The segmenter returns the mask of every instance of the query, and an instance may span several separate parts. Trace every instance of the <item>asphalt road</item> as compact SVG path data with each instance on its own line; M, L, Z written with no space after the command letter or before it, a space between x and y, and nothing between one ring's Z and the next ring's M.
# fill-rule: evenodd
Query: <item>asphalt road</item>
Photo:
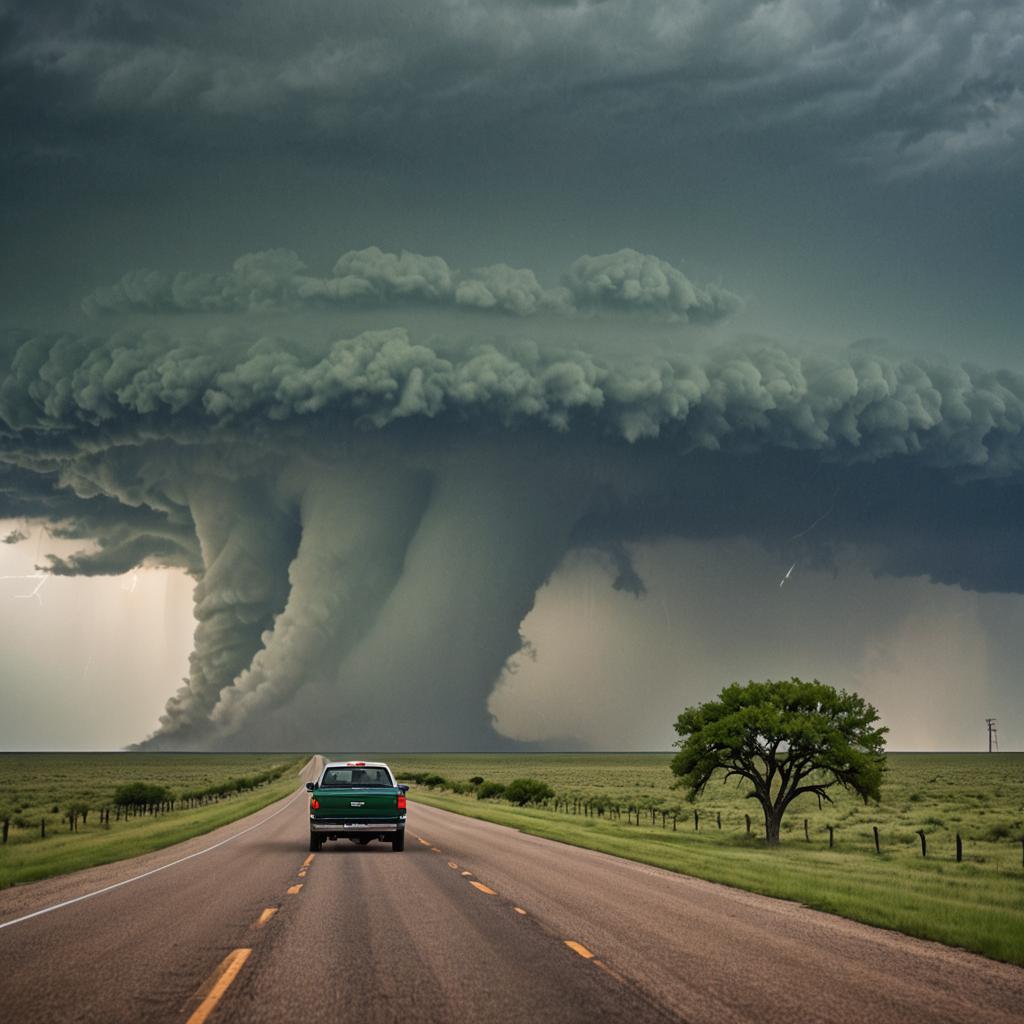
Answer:
M406 852L397 854L384 844L330 843L315 857L307 853L305 794L301 792L251 817L163 852L0 893L0 1016L10 1021L178 1022L349 1021L579 1022L684 1020L693 1022L916 1021L1020 1022L1024 1003L1024 970L801 908L411 804Z

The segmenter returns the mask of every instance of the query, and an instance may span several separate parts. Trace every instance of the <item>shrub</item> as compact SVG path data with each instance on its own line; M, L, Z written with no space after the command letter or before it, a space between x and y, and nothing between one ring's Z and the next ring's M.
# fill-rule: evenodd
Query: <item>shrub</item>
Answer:
M529 804L539 804L554 797L554 791L545 783L535 779L525 778L519 778L509 783L505 790L504 796L509 802L522 806Z
M506 792L506 788L503 784L495 782L484 782L477 787L476 795L478 799L491 799L504 796Z
M991 824L982 834L981 838L986 841L997 841L1010 838L1020 832L1022 822L1000 822Z
M171 794L167 788L159 785L140 782L135 782L116 788L113 803L120 806L149 806L170 800Z
M479 786L484 782L484 778L480 776L474 776L469 779L470 785L475 786Z

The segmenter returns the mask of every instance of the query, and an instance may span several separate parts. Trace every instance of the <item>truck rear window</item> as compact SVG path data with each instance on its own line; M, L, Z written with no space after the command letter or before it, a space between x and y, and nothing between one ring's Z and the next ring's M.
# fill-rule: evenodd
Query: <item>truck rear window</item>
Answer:
M327 769L320 784L321 788L342 787L369 787L378 786L391 787L393 784L387 769L370 767L340 767Z

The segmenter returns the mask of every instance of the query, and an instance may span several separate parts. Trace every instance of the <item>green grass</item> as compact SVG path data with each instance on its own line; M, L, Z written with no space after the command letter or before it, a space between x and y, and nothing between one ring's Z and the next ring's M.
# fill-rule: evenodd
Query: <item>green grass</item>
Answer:
M711 782L704 797L692 806L673 788L668 754L535 755L381 755L397 772L428 771L462 783L475 775L503 783L524 775L548 782L560 797L595 798L667 811L667 828L642 814L642 826L606 818L584 817L540 807L515 808L506 803L414 786L413 800L503 824L534 834L803 904L866 923L972 950L993 958L1024 965L1024 871L1021 838L1024 833L1024 754L891 754L881 803L868 805L845 795L819 811L815 797L802 797L788 811L779 848L769 849L761 842L758 806L734 785ZM955 833L964 841L964 863L955 862ZM921 858L917 829L926 831L928 859ZM871 826L880 828L882 855L875 854ZM836 847L828 850L827 824L834 826ZM693 832L693 808L700 813L700 832ZM749 812L754 832L747 837L744 817ZM803 819L807 818L811 842L804 841ZM671 815L679 817L673 833Z
M215 829L264 807L298 787L297 773L309 755L282 754L228 755L127 753L123 754L0 754L0 811L12 819L7 845L0 846L0 888L40 879L145 853ZM126 783L138 781L164 785L176 793L199 789L277 767L285 769L280 778L263 786L193 808L116 820L112 811L109 829L100 824L99 808L111 806L114 789ZM73 833L61 815L74 802L90 807L88 822ZM40 838L40 822L44 817L48 823L46 839Z

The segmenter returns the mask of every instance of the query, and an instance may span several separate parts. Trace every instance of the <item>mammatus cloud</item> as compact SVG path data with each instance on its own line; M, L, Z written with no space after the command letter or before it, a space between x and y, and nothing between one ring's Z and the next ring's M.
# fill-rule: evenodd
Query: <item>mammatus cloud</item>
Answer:
M722 343L699 349L679 344L638 353L628 339L611 355L535 341L416 340L407 328L393 327L322 341L245 334L120 332L107 336L13 334L0 347L0 515L47 523L64 535L91 539L93 547L51 564L58 573L119 573L139 563L180 566L194 574L197 627L190 672L148 744L167 748L307 742L366 745L485 746L493 742L485 705L490 688L520 643L519 627L540 587L574 546L607 552L620 590L644 593L626 544L665 536L745 536L822 563L843 545L856 547L877 571L928 576L972 588L1024 591L1024 557L1015 538L1024 504L1024 375L853 350L837 355L800 356L775 343ZM391 264L396 281L418 279L400 259ZM618 280L606 265L600 269L614 296ZM434 263L433 285L446 282L441 266ZM665 301L656 281L649 301Z
M386 306L402 302L499 312L525 318L544 313L566 316L612 311L645 314L667 320L711 324L741 309L740 297L714 284L701 288L665 260L627 248L602 256L578 258L565 273L563 286L543 288L532 270L500 263L466 272L454 270L440 257L407 252L392 253L371 247L342 254L328 277L312 276L295 252L279 249L247 254L236 260L230 271L220 274L142 270L126 273L115 285L94 290L82 303L86 313L121 312L258 312L309 305L358 307Z

